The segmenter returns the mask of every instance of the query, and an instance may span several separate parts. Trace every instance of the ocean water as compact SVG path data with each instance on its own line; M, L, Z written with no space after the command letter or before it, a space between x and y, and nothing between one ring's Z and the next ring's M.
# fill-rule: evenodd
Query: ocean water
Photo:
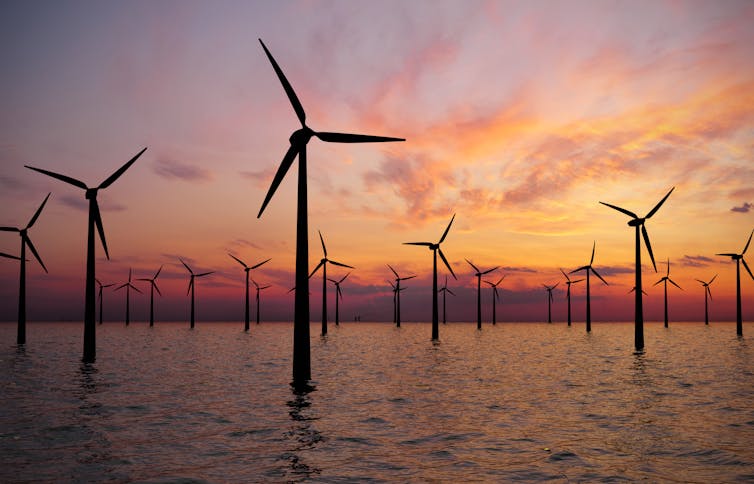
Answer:
M754 482L754 351L750 339L736 337L734 324L671 323L669 330L656 323L645 324L646 351L637 355L633 349L633 324L595 323L591 334L585 334L584 325L507 323L476 329L475 324L451 323L440 327L441 342L431 343L429 323L405 323L401 329L386 323L343 323L321 339L318 324L312 324L312 389L296 393L290 386L292 325L284 322L253 325L248 335L240 323L199 323L193 332L186 324L106 323L98 328L98 359L93 365L80 363L82 323L30 323L26 348L15 347L15 323L0 324L0 482L219 482L457 482L462 480L496 482L606 482L646 480L650 482ZM744 334L753 334L754 325L746 324Z

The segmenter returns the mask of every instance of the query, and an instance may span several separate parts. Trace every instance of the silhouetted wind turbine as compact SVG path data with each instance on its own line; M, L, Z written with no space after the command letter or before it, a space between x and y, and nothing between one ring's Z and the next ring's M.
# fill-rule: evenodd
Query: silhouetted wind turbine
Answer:
M349 272L339 280L327 279L334 284L336 288L336 306L335 323L337 327L339 324L339 298L342 299L342 291L340 285L348 276L351 273Z
M667 271L666 276L663 277L654 284L654 286L664 282L664 327L668 329L668 312L667 289L667 283L669 282L675 286L682 290L682 288L671 279L669 277L670 264L668 257L667 264Z
M557 283L553 286L548 286L544 284L543 283L543 287L547 290L548 294L548 323L551 323L551 303L553 302L553 298L552 291L557 287L559 283Z
M243 261L233 255L229 253L228 255L241 264L244 268L246 274L245 289L245 325L244 327L245 331L249 331L250 312L249 311L249 289L250 271L259 267L264 264L270 260L269 258L250 267L246 265Z
M310 278L322 267L323 271L322 292L322 334L323 336L327 334L327 300L326 296L327 292L327 264L329 263L334 265L353 269L353 267L327 258L327 251L321 232L318 232L323 250L323 257L319 263L315 268L308 276Z
M404 245L412 245L427 246L433 253L433 286L432 295L433 299L432 304L432 339L435 340L439 339L438 302L437 293L438 295L437 274L437 256L438 252L443 262L454 278L457 279L452 269L442 251L440 245L446 237L455 218L454 214L440 239L437 243L425 242L414 242L404 243Z
M114 286L114 283L110 284L103 285L98 279L94 279L99 286L98 295L99 303L100 301L99 308L99 324L101 325L103 321L103 289L109 287Z
M635 286L638 290L635 293L635 346L636 350L644 349L643 317L642 292L641 265L641 253L640 230L653 265L655 272L657 271L647 231L645 227L645 222L655 214L670 195L674 189L674 186L646 216L642 218L630 211L614 205L603 202L598 202L633 218L628 223L629 226L635 227Z
M34 256L47 273L47 270L28 235L28 230L33 226L50 196L49 192L29 222L24 228L10 227L0 227L0 231L18 232L21 238L21 248L20 257L16 258L20 261L20 273L19 290L18 311L17 344L25 344L26 340L26 246L28 246ZM14 258L16 257L5 255L9 258Z
M107 188L114 182L146 151L146 147L95 188L90 188L81 181L68 176L25 165L28 168L65 182L85 190L85 197L89 202L89 211L87 235L87 266L85 292L84 339L83 362L93 362L96 358L95 295L95 248L94 229L96 225L105 254L109 261L109 256L100 212L96 197L99 190Z
M148 282L150 283L150 327L154 327L154 291L156 290L159 295L162 296L160 291L156 284L156 280L160 273L163 266L161 265L160 267L153 277L154 278L140 278L136 280Z
M477 278L477 329L482 329L481 318L481 277L497 269L498 269L499 265L493 268L485 271L480 271L472 262L467 259L465 259L468 264L476 271L475 275Z
M572 322L571 313L571 290L570 286L579 282L583 281L584 279L571 280L567 274L561 269L560 270L566 279L567 291L566 295L567 301L567 324L570 328Z
M130 268L129 270L128 282L116 288L115 290L119 290L125 288L126 288L126 309L125 324L127 327L130 323L130 288L140 293L142 292L137 288L131 284L131 280L132 272Z
M454 296L456 295L448 288L447 287L447 274L445 277L445 282L443 286L438 291L443 293L443 324L446 324L446 293L448 293ZM493 316L494 314L494 307L493 309Z
M742 320L741 297L740 272L740 263L742 262L746 270L754 281L754 277L743 256L747 250L754 234L754 230L752 230L749 238L741 254L731 253L721 253L715 255L732 257L730 258L736 262L736 267L737 311L737 334L742 336Z
M294 342L293 375L294 383L301 383L311 378L310 357L308 268L307 173L306 169L308 141L314 136L325 142L350 143L405 141L401 138L314 131L306 125L306 116L302 105L285 75L263 42L259 39L262 46L277 75L302 126L289 137L290 146L281 163L260 209L258 217L260 217L298 154L298 184L296 258L296 283L294 317Z
M413 275L405 277L400 277L396 271L388 264L389 269L393 272L396 277L395 281L394 290L396 299L395 320L396 326L399 327L401 326L401 314L400 295L400 291L404 289L400 287L400 282L404 280L408 280L416 277L416 275Z
M193 329L195 325L195 278L202 277L213 273L215 271L203 272L205 273L194 274L192 270L183 260L179 258L180 261L189 272L190 274L190 281L188 286L187 295L190 293L191 297L190 324L190 328Z
M582 270L586 271L586 331L591 332L591 315L590 292L590 272L594 273L605 285L609 285L598 273L592 266L595 254L596 244L596 240L593 244L593 249L589 264L581 267L570 272L572 274Z
M499 300L499 295L497 287L504 279L507 276L503 275L496 283L492 283L488 281L483 281L487 284L490 285L493 291L492 304L493 313L492 324L496 326L496 301Z
M260 287L256 281L252 281L256 289L256 324L260 324L260 291L261 291L270 287L272 287L270 285L262 286Z
M708 310L708 302L707 297L709 294L709 298L712 299L711 292L709 287L716 278L717 274L708 282L705 282L699 279L695 279L704 287L705 293L705 325L709 325Z

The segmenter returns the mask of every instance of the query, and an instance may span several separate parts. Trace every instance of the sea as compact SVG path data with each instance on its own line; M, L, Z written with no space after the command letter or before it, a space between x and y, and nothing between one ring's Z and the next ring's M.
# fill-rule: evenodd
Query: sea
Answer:
M105 323L97 328L97 362L81 363L83 323L28 323L27 345L15 346L16 323L0 323L0 483L85 482L145 483L348 482L754 482L754 324L744 324L744 337L737 337L732 323L646 323L644 352L633 348L633 323L594 323L588 334L583 323L500 323L476 329L476 323L441 323L439 341L432 342L430 323L404 322L400 329L389 323L343 322L321 338L319 322L311 325L312 380L306 389L291 387L292 323L263 323L244 333L242 322L199 322L192 331L187 323Z

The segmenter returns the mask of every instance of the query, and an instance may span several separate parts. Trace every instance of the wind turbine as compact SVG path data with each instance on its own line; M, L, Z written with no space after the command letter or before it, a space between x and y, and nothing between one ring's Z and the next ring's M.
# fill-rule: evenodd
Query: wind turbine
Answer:
M432 339L435 340L439 339L438 305L437 266L437 256L438 252L443 262L454 278L457 279L452 269L442 251L440 245L446 237L455 218L454 214L443 234L437 243L425 242L414 242L404 243L404 245L416 245L428 247L433 253L433 286L432 295L433 299L432 304Z
M571 280L567 274L561 269L560 270L566 279L567 291L566 295L567 301L567 324L570 328L572 322L571 313L571 285L583 281L584 279Z
M754 230L752 230L749 238L741 254L731 253L721 253L715 255L731 257L732 260L736 261L737 305L737 335L742 335L742 320L741 297L740 270L740 262L743 262L745 268L753 280L754 276L743 257L747 250L754 234Z
M712 299L711 292L709 287L716 278L717 274L708 282L705 282L699 279L695 279L704 287L705 293L705 325L709 325L708 310L708 301L707 297L709 294L709 298Z
M253 283L256 289L256 324L260 324L260 291L261 291L270 287L272 287L270 285L262 286L260 287L257 283L257 282L252 280Z
M131 280L132 272L130 268L129 270L128 282L116 288L115 290L119 290L125 288L126 288L126 311L125 324L127 327L130 323L130 288L140 293L142 292L139 289L132 285Z
M481 277L493 271L497 270L499 266L493 268L485 271L480 271L480 269L467 259L465 259L468 264L476 271L475 275L477 278L477 329L482 329L481 316Z
M400 287L400 282L404 280L408 280L416 277L416 275L413 275L405 277L400 277L396 271L388 264L389 269L393 272L396 277L395 282L394 289L396 301L395 310L395 322L397 327L401 327L401 316L400 295L400 291L406 289Z
M183 260L179 258L180 261L189 272L190 274L190 281L188 286L187 295L190 293L191 297L190 325L190 328L193 329L195 325L195 278L202 277L213 273L214 271L205 272L203 273L195 274L192 270Z
M548 323L551 323L551 303L553 302L553 298L552 291L557 287L559 283L557 283L553 286L548 286L544 284L543 283L543 287L547 290L548 294Z
M492 299L493 317L492 324L496 326L496 301L499 300L499 293L497 288L500 283L504 280L506 276L504 274L496 283L492 283L488 281L483 281L487 284L493 289L493 295Z
M327 264L329 263L334 265L353 269L353 267L327 258L327 251L321 232L318 232L323 250L323 257L319 263L315 268L307 277L310 278L322 267L323 271L322 292L322 334L323 336L327 334L327 300L326 296L327 292Z
M156 290L159 295L162 296L160 291L156 284L156 280L160 273L163 266L161 265L160 267L153 277L154 278L140 278L136 280L148 282L150 283L150 327L154 327L154 291Z
M84 339L83 362L94 362L96 358L95 295L95 243L94 230L95 224L108 261L109 256L100 212L96 197L99 190L107 188L114 182L147 150L146 146L130 160L122 166L95 188L89 188L85 183L68 176L25 165L25 167L65 182L85 190L85 197L89 202L89 212L87 234L87 264L85 292Z
M645 222L655 214L673 191L674 187L656 204L656 206L643 218L630 211L614 205L603 202L598 202L633 218L628 223L629 226L635 227L635 286L637 289L635 292L635 346L636 350L642 350L644 346L643 317L642 290L641 267L641 250L640 231L651 259L655 272L657 271L647 231L645 227Z
M307 204L307 144L313 136L325 142L348 143L379 142L406 141L402 138L326 132L316 132L307 126L305 112L296 94L279 66L263 42L259 39L264 50L284 89L302 127L294 132L289 138L290 146L284 157L272 182L258 215L260 217L298 154L297 232L296 247L296 283L294 315L294 341L293 374L294 382L300 383L311 379L310 355L308 270L308 227Z
M351 273L349 272L339 280L327 279L334 284L336 288L336 299L335 297L336 304L336 308L335 323L337 327L339 324L339 298L342 299L342 291L340 285L348 276Z
M246 274L245 289L245 323L244 330L249 331L250 312L249 311L249 289L250 271L259 267L264 264L270 260L269 258L250 267L246 265L246 263L241 260L233 255L229 253L228 255L235 260L241 264L244 268Z
M667 264L667 271L666 276L663 277L654 284L654 286L664 282L664 327L668 329L668 312L667 289L667 283L669 282L675 286L682 290L682 288L671 279L669 277L670 263L668 257Z
M28 230L33 226L50 196L49 192L29 222L24 228L10 227L0 227L0 231L18 232L21 238L20 264L20 275L19 290L18 313L17 340L17 344L25 344L26 340L26 246L28 245L32 253L43 269L47 272L47 270L28 235ZM14 256L4 255L8 258L14 258Z
M593 249L589 264L581 267L570 272L572 274L584 270L586 273L586 331L591 333L591 315L590 292L590 272L594 273L605 285L609 285L598 273L592 266L594 258L596 246L596 240L593 244Z
M99 306L99 324L101 325L103 321L103 289L115 285L114 283L108 284L103 285L97 278L95 280L99 287L98 294L98 298L100 303Z
M439 291L443 293L443 324L446 324L446 293L448 293L454 296L456 295L447 287L447 276L446 274L444 286L440 288ZM494 313L494 307L493 309L493 315Z

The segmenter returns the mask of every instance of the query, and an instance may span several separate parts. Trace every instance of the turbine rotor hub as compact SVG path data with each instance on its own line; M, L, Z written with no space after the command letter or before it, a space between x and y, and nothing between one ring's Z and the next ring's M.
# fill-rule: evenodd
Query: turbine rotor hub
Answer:
M628 225L631 226L639 226L644 224L645 220L645 218L636 218L628 222Z
M433 250L438 250L440 246L438 245L440 244L433 244L429 246L429 249L435 251Z
M315 133L307 126L305 126L300 129L293 132L289 139L291 145L295 145L299 146L306 145Z
M96 199L98 189L96 188L88 188L85 193L85 197L87 200Z

